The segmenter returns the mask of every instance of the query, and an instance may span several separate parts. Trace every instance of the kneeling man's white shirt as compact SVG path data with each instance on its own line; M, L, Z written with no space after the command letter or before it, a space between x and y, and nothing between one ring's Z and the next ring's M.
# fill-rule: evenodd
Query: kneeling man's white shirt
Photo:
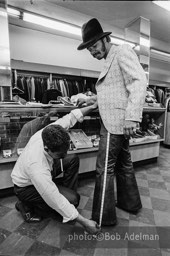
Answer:
M76 208L61 194L52 179L51 173L53 164L53 160L51 156L45 151L41 134L43 129L34 134L30 139L24 150L18 159L11 174L12 180L14 184L20 187L25 187L31 185L33 185L47 204L56 211L63 216L63 223L74 219L78 217L78 212ZM50 125L54 125L55 124L60 125L66 129L73 127L77 121L82 122L83 120L83 116L80 110L76 109L71 111L70 113L59 119Z

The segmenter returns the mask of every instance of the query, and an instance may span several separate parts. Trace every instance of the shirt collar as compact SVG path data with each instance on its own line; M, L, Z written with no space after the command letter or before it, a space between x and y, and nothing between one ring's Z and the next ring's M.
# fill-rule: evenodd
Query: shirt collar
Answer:
M53 162L53 158L44 150L44 154L49 164L51 169L52 169Z

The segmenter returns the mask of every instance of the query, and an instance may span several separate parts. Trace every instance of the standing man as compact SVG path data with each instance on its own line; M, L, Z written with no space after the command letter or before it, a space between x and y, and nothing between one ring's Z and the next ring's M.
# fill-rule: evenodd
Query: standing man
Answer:
M86 101L87 106L97 99L99 111L102 121L101 128L99 149L96 167L96 180L93 203L92 219L99 222L99 215L100 211L103 186L103 178L105 163L107 133L110 132L110 139L108 161L106 187L102 225L115 225L117 221L116 218L114 188L114 175L116 176L117 192L117 204L116 206L126 211L135 213L142 207L139 193L135 177L129 149L129 136L135 133L138 123L141 122L143 106L145 99L146 89L147 85L146 76L136 54L130 46L126 44L119 46L112 45L110 37L111 32L104 32L98 20L93 18L82 26L82 36L83 42L78 46L78 50L87 49L93 57L99 60L105 59L104 65L96 84L97 95ZM85 101L80 99L78 104L81 105Z
M63 159L67 154L70 143L70 139L67 130L76 124L77 121L83 121L83 116L88 114L91 111L97 107L97 102L94 104L81 109L77 109L73 110L68 114L35 133L30 139L17 161L11 175L14 186L15 193L19 200L16 204L16 209L20 211L25 221L30 222L37 222L41 220L41 217L48 216L52 213L59 213L63 218L64 223L72 220L76 220L83 225L87 232L93 234L97 233L99 229L96 222L85 218L79 214L76 208L78 206L80 197L76 192L77 168L68 167L66 173L64 173L65 182L64 186L58 185L55 180L53 180L52 175L53 161L56 159Z

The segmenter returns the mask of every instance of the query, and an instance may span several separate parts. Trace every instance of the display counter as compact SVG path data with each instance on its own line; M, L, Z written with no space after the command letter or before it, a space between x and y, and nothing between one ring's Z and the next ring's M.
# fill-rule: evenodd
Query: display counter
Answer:
M51 122L75 109L77 107L68 107L53 105L37 106L5 105L1 104L0 107L0 174L0 189L4 189L13 186L10 175L13 167L18 157L17 146L18 138L23 126L32 120L43 117L52 112L54 112L58 115L50 117L50 122ZM159 157L160 142L164 141L165 129L165 123L166 109L164 108L145 107L143 110L143 116L149 115L151 119L154 118L156 124L158 125L162 122L162 126L159 131L159 137L155 136L152 136L149 138L130 140L130 149L133 163L134 162L155 158ZM95 169L96 160L98 148L96 146L91 148L77 149L71 150L67 153L71 154L74 153L78 154L80 161L80 167L79 172L82 173L92 171L96 170ZM95 136L99 136L100 128L100 119L98 111L93 111L90 115L86 117L83 123L79 123L74 126L74 129L82 129L87 136L91 137ZM9 157L3 157L4 152L11 154ZM25 138L27 142L29 138ZM24 147L25 144L20 147L25 148Z
M24 125L28 124L28 122L32 121L38 118L44 121L43 117L47 117L49 113L57 114L49 117L47 124L54 121L60 117L68 113L77 107L66 107L53 104L53 105L50 104L46 105L42 104L42 106L35 106L38 104L33 104L33 106L29 106L9 104L2 104L0 107L0 162L0 189L5 189L13 186L10 175L12 170L15 163L18 158L18 154L17 149L19 135ZM79 172L82 173L91 171L95 170L95 163L98 149L96 147L88 149L71 150L67 153L70 154L77 153L80 159L80 168ZM83 130L85 129L88 135L92 135L97 131L99 133L100 126L96 128L93 124L90 125L91 122L88 117L85 117L86 121L82 124L77 124L76 128L80 128L80 125ZM95 121L96 119L99 125L99 117L95 117ZM28 141L29 138L25 137L25 141ZM22 148L26 145L24 144L19 148ZM95 114L91 114L96 116L96 111ZM6 154L6 157L3 155Z

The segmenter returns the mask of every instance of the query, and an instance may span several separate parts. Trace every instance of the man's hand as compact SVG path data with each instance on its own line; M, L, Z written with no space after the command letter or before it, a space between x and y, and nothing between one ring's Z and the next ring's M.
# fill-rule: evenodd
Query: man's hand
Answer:
M78 221L76 222L78 222L83 225L83 226L88 233L94 235L98 233L98 231L99 233L101 229L95 221L91 220L88 219L79 214L76 220Z
M95 96L91 96L86 99L82 98L79 98L77 101L77 106L80 107L84 106L85 105L89 106L95 104L97 100L97 95L93 95Z
M98 104L97 99L92 105L93 109L97 109L98 108Z
M85 116L92 112L94 110L98 107L97 101L96 100L93 104L82 108L80 108L80 112L81 111L83 116Z
M130 121L126 120L125 123L125 125L123 129L124 134L126 138L131 138L129 137L133 135L136 134L136 130L139 128L139 124L138 122Z
M92 220L86 219L86 224L84 226L86 231L90 234L94 235L100 232L101 230L101 229L97 223L96 222Z
M87 100L83 98L79 98L77 101L77 102L76 106L81 107L86 106L87 105L86 101Z

